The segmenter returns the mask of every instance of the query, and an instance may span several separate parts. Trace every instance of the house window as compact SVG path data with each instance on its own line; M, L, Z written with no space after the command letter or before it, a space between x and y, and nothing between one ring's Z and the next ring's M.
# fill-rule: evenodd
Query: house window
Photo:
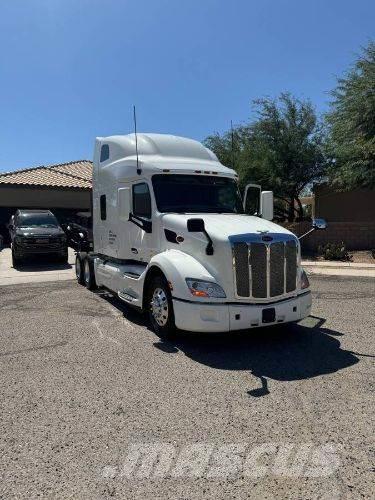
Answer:
M108 144L104 144L101 148L100 158L100 162L103 162L109 159L109 146Z
M134 184L132 189L133 193L133 214L136 216L143 217L151 220L151 198L149 189L148 184L144 183Z
M106 220L106 195L101 195L100 198L100 210L101 220Z

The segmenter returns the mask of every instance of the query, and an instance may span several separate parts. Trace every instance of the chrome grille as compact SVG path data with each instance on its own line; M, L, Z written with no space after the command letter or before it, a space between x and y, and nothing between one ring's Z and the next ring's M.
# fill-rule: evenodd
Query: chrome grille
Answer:
M248 251L248 247L247 243L240 242L234 245L233 251L234 255L234 259L236 263L235 269L237 288L237 293L241 296L249 296L250 292L249 268Z
M267 296L267 247L262 243L252 243L250 253L251 279L251 288L253 297L266 298Z
M293 241L287 241L286 244L285 266L286 282L286 291L287 293L295 290L296 286L297 268L296 264L297 254L297 247Z
M21 240L20 245L24 247L52 249L61 247L64 244L61 240L55 237L46 237L42 236L40 237L28 237Z
M241 298L257 298L261 299L281 296L281 295L292 292L296 289L297 267L297 242L294 240L286 240L284 236L283 241L276 241L268 243L257 241L246 242L242 241L232 241L233 259L235 278L236 295Z
M270 296L272 297L284 294L284 272L285 250L285 246L283 242L276 242L270 246Z

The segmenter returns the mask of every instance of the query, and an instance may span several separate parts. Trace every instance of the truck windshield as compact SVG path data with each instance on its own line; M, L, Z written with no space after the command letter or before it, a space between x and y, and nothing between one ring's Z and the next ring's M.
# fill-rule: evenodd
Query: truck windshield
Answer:
M192 175L186 175L182 174L172 175L154 175L152 179L156 202L158 210L163 213L171 212L184 213L243 213L242 201L240 195L236 182L232 179L224 177Z

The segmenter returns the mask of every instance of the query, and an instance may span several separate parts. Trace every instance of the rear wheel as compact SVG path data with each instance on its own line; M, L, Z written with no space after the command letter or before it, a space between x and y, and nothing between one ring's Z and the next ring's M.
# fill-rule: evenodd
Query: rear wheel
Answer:
M149 288L148 298L147 303L151 325L156 334L162 337L169 338L173 337L176 332L172 299L167 280L161 276L156 276L152 281Z
M83 283L84 285L84 278L83 271L84 273L83 267L83 263L81 258L79 254L77 252L75 262L75 271L77 282L82 285Z
M87 289L92 290L93 290L97 288L95 277L94 267L92 259L91 260L88 256L84 261L84 283Z

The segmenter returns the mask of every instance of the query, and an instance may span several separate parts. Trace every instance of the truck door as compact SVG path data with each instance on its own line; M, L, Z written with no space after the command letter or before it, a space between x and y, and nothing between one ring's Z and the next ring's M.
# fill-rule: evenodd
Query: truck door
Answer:
M131 185L126 183L120 183L117 193L118 221L118 234L119 232L118 250L117 254L120 259L131 259L130 244L129 236L131 228L131 224L129 221L129 217L131 210L130 203L131 205Z
M130 249L133 259L148 262L154 253L155 239L155 228L153 227L152 214L153 214L150 190L148 183L144 181L140 181L133 184L131 195L132 200L131 205L131 212L129 216L129 237Z

